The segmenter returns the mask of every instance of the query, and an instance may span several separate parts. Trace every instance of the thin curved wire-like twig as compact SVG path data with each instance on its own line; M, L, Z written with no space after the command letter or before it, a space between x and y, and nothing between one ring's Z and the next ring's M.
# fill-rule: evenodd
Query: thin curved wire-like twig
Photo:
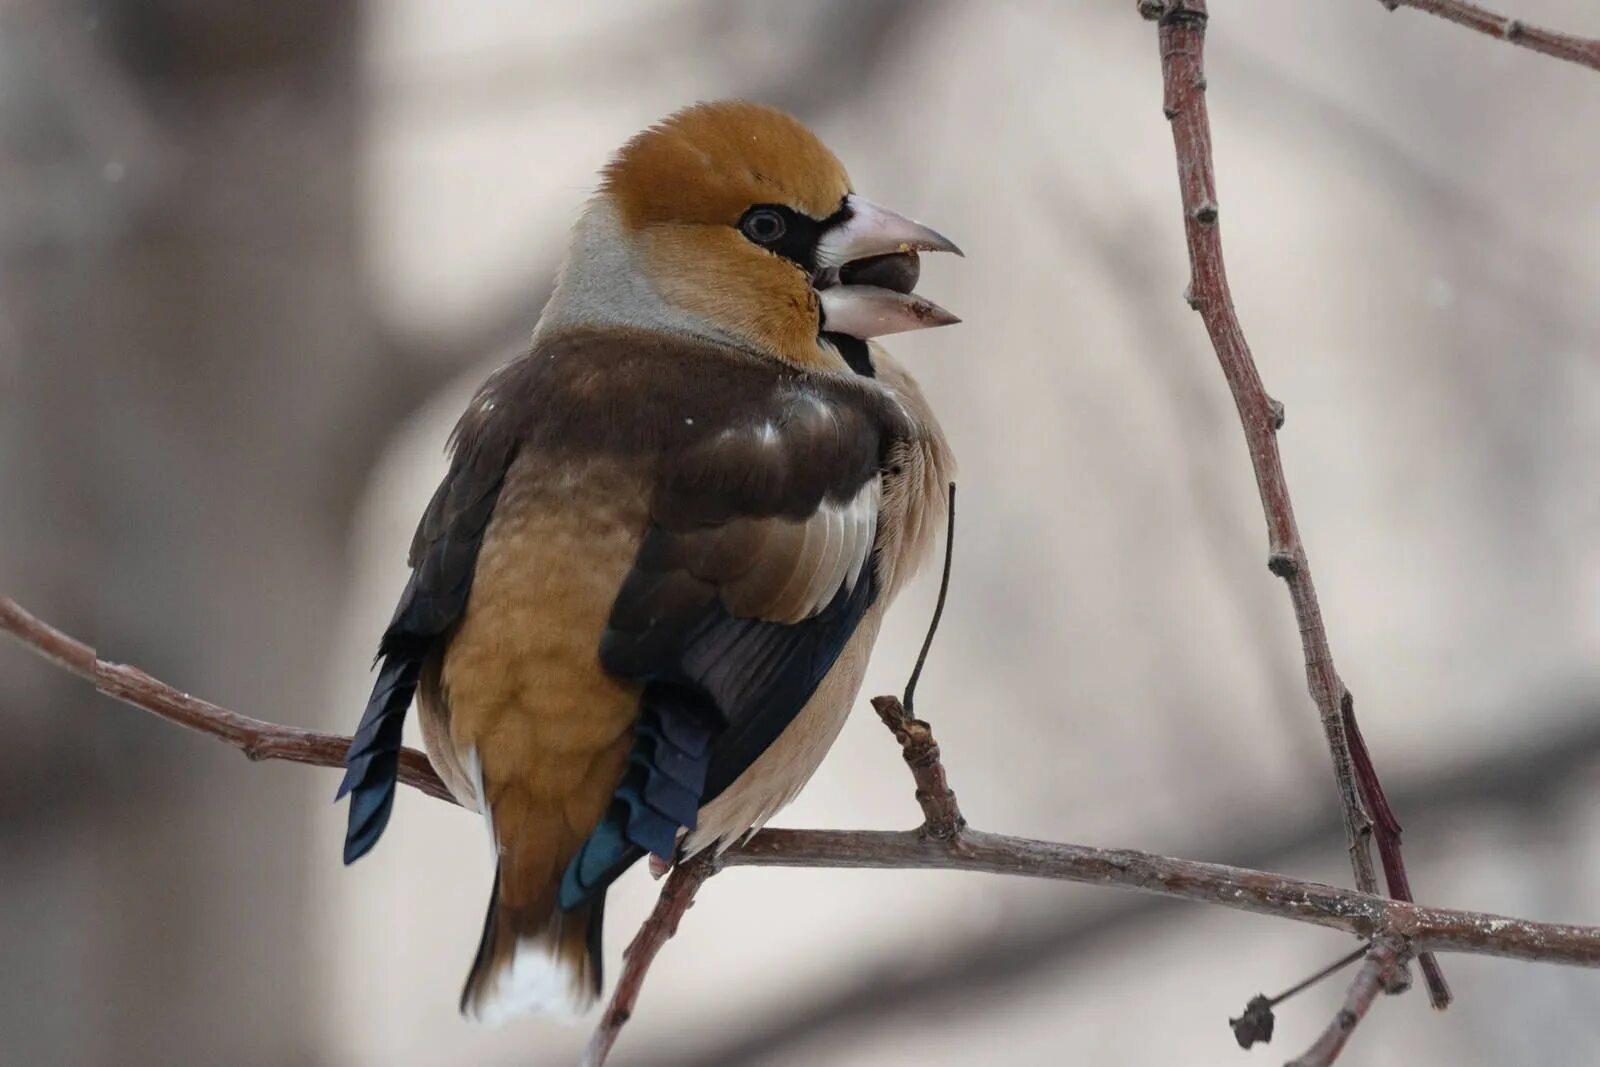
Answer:
M1330 1067L1336 1061L1355 1029L1365 1017L1380 992L1398 993L1409 987L1410 979L1405 967L1406 957L1405 947L1390 940L1380 939L1369 948L1365 961L1350 985L1344 1003L1316 1041L1304 1054L1288 1063L1284 1067Z

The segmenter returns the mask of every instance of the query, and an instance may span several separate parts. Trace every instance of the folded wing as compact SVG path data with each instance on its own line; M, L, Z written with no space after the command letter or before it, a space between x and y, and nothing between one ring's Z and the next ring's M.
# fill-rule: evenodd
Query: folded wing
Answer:
M645 683L629 769L605 817L568 866L560 895L563 908L585 902L646 851L670 858L679 829L693 829L700 808L732 784L798 715L839 655L876 594L873 560L881 493L880 465L886 435L868 407L798 387L776 395L769 410L743 413L741 422L700 440L666 462L652 503L652 522L612 610L599 652L606 671Z

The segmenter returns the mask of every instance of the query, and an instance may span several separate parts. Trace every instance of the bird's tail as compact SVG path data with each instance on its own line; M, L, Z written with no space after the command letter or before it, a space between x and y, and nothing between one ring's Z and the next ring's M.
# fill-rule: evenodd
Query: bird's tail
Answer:
M494 1026L521 1015L530 1014L577 1019L593 1005L601 988L601 934L604 900L603 892L582 905L565 911L554 906L554 892L524 907L512 902L501 875L497 870L478 951L461 996L460 1009L465 1016Z

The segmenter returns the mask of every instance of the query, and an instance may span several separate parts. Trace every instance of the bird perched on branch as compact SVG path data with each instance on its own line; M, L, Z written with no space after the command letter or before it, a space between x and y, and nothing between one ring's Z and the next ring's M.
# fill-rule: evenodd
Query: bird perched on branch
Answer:
M802 788L835 738L856 695L884 611L929 548L943 520L952 461L941 430L915 381L870 338L958 321L915 294L920 251L960 251L940 234L854 195L843 165L789 115L749 102L690 106L635 137L613 158L573 233L567 257L527 352L492 374L453 430L450 469L425 511L409 552L413 571L380 645L381 672L346 758L347 864L367 852L384 830L393 804L403 720L415 694L429 758L460 804L485 816L498 863L479 948L460 1000L464 1014L493 1022L527 1011L575 1015L599 994L602 908L608 884L647 852L666 860L728 845L760 826Z

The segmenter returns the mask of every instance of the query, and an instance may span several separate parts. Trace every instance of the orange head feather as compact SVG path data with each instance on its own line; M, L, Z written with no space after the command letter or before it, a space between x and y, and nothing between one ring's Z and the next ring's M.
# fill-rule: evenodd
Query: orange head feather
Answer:
M747 239L738 228L741 219L754 205L780 205L819 221L838 211L850 189L848 176L837 158L800 122L776 109L743 100L697 104L678 112L630 140L604 171L600 193L613 203L625 233L640 251L642 266L663 298L737 339L802 367L833 365L837 357L817 345L818 303L808 274L791 261Z
M603 261L592 281L604 299L584 311L591 318L615 313L621 321L659 321L663 326L723 338L798 366L847 372L865 357L864 338L955 321L952 315L912 295L918 250L956 250L943 236L853 195L846 171L835 155L798 121L772 108L742 100L698 104L678 112L630 140L603 171L598 201L604 207L580 229L565 277L583 277L582 268L606 244L593 241L596 233L623 244L625 261ZM644 302L626 311L608 304L618 269L641 274L648 291L626 290L626 299ZM842 355L841 343L858 356Z
M847 173L835 155L798 121L777 109L746 101L701 103L681 110L631 139L605 170L601 189L615 201L626 224L636 230L659 224L735 225L752 204L780 203L818 220L835 213L851 189Z

